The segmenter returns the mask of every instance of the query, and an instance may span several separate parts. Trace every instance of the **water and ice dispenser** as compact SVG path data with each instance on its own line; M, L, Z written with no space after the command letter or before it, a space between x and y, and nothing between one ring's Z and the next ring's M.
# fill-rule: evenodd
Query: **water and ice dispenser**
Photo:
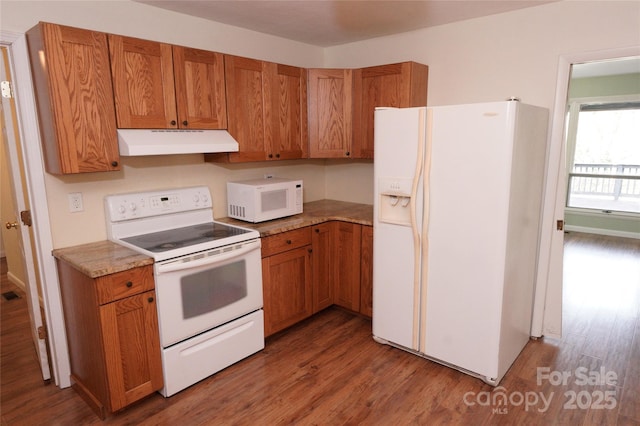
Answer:
M395 224L411 226L411 197L413 180L409 178L380 178L378 184L378 195L380 198L378 218L379 221Z

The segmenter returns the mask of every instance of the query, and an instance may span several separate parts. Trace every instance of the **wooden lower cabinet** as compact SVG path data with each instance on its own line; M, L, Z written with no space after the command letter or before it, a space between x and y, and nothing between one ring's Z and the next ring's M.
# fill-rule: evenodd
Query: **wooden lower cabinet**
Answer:
M360 277L360 313L368 317L372 317L373 293L373 227L364 225L361 232L361 246Z
M361 225L347 222L335 222L336 226L334 237L333 260L336 265L336 275L334 281L334 304L359 313L360 306L360 265L361 243Z
M312 227L312 241L313 253L312 260L313 276L312 280L313 284L313 314L330 306L334 303L334 295L335 264L332 258L333 249L334 233L336 222L327 222Z
M89 277L62 260L57 259L70 359L73 386L103 420L109 412L116 412L163 387L162 369L157 314L152 266L146 266L95 278Z
M265 327L265 336L268 336L286 328L312 315L312 281L311 258L312 253L310 229L306 227L298 230L286 232L269 237L263 238L262 251L263 292Z
M371 317L372 313L372 279L373 227L339 221L331 221L262 238L262 260L265 327L265 336L269 336L290 326L334 304L358 313Z

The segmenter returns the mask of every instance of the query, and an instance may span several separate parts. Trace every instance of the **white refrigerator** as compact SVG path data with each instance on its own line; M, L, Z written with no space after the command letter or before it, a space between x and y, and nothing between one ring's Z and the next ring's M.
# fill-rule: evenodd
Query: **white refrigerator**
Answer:
M496 387L529 339L537 259L547 137L548 110L514 101L501 102L435 107L403 108L377 108L375 114L373 307L373 334L376 341L403 349L477 377Z

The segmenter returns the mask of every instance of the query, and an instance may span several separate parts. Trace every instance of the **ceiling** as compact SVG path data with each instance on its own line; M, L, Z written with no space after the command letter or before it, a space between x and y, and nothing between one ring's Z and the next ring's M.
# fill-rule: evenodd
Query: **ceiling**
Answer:
M132 0L138 2L181 13L321 47L327 47L434 26L541 5L555 0L413 0L409 1L369 0L234 0L211 1L197 0Z

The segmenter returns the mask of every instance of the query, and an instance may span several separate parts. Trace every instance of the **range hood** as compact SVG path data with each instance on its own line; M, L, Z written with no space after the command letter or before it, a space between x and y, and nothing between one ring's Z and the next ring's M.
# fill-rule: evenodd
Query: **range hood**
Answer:
M239 148L238 142L225 130L194 130L144 129L117 129L118 136L119 152L121 156L143 156L177 154L210 153L237 152Z

